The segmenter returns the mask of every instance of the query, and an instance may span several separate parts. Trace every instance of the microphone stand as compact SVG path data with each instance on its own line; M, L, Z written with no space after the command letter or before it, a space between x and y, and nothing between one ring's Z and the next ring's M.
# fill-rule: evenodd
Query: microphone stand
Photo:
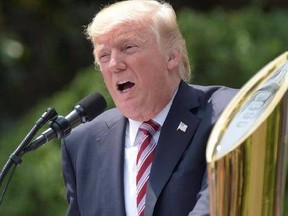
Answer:
M56 117L58 115L54 108L48 108L39 119L35 124L33 127L19 145L14 152L10 155L8 160L4 166L0 174L0 189L5 177L13 165L15 166L20 165L22 161L21 157L24 155L25 151L24 152L25 149L39 130L45 123L51 119ZM5 192L5 190L2 195L2 197L0 197L0 205Z
M33 141L25 148L23 150L24 153L36 150L38 148L42 145L48 142L54 138L58 138L59 139L64 137L70 134L73 125L71 126L68 120L64 117L60 115L57 115L49 124L50 129L47 130Z

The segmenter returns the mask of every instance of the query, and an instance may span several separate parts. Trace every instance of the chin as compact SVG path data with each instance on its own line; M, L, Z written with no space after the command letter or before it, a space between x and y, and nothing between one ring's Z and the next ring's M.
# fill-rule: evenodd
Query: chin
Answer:
M132 105L127 105L127 103L122 103L124 104L116 104L116 106L119 110L121 114L128 118L132 118L134 116L135 110L135 109L130 106Z

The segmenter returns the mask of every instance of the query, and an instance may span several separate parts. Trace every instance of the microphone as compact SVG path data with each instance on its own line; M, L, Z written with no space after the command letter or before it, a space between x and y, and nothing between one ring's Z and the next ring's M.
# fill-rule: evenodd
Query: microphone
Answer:
M66 116L57 115L49 124L50 128L45 131L38 137L24 150L25 152L34 150L55 138L59 139L65 137L70 134L71 130L81 124L88 122L92 120L97 116L101 114L106 108L107 104L104 98L101 94L97 93L92 93L84 98L78 102L73 111Z

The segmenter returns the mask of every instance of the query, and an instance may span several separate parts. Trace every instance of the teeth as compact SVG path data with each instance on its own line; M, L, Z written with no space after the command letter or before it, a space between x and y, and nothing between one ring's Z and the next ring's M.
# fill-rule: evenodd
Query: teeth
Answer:
M127 81L120 81L116 84L119 85L129 82Z

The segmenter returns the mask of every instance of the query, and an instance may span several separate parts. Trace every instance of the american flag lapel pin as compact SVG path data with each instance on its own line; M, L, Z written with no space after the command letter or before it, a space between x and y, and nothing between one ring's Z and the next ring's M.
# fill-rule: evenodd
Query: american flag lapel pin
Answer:
M178 127L177 130L181 130L182 132L186 132L186 130L188 127L185 123L181 122L180 122Z

